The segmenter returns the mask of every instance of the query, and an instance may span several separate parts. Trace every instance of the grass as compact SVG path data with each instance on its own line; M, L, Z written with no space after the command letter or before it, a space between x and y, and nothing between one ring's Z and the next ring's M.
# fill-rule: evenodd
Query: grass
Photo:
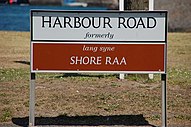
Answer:
M189 85L191 84L191 71L187 70L189 69L175 68L169 68L168 71L168 83L172 85L178 85L182 86ZM30 76L29 70L25 69L17 69L11 68L13 69L0 69L0 82L10 81L23 80L29 80ZM136 81L144 83L156 83L160 81L160 75L156 74L154 79L153 80L149 80L147 74L131 74L126 77L126 79L132 81ZM37 74L37 78L44 79L62 79L67 78L61 73L39 73L41 74ZM80 76L80 75L75 77L73 76L68 76L71 78L75 80L85 81L92 80L93 77L100 77L99 75L94 75L96 76L90 75L85 75ZM115 75L109 75L106 77L101 77L103 78L115 78ZM111 83L111 86L116 87L120 85L114 82L115 83ZM1 93L0 95L1 97Z
M24 80L29 79L29 71L28 71L25 69L16 69L12 68L14 69L0 69L0 82L13 81L20 80Z
M175 118L183 120L185 119L191 121L191 116L189 115L179 115L175 116Z
M160 82L161 78L159 73L154 75L154 80L149 80L147 74L128 74L124 80L119 80L117 74L74 74L52 73L37 73L36 90L36 116L57 116L60 114L67 114L68 116L99 115L103 115L138 114L143 114L147 120L155 125L160 125L161 115L161 87ZM29 81L30 77L29 62L29 33L11 32L0 32L0 112L0 122L10 122L12 117L23 117L28 116L29 100ZM168 107L169 123L178 123L178 124L191 126L189 123L191 119L191 103L190 99L191 77L191 33L170 33L168 39L168 82L167 86L168 90ZM7 35L10 35L14 38L11 38ZM6 39L7 43L1 43L5 41ZM19 62L13 62L15 61L21 61Z
M191 85L191 71L187 70L188 69L176 68L170 68L168 72L168 83L172 85L187 86Z
M12 112L10 108L4 108L2 112L2 115L0 117L0 122L5 122L10 121L10 120L12 117Z
M155 120L160 120L161 118L161 116L159 115L152 115L150 118L150 119Z
M184 69L191 70L191 56L190 58L191 50L191 42L190 44L191 38L191 33L170 33L168 37L168 68L179 68Z

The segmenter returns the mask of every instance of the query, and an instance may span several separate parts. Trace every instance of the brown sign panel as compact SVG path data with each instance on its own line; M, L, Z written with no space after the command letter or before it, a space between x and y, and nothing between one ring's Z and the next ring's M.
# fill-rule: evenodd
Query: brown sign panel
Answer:
M60 43L46 43L33 43L32 48L32 62L31 71L34 72L112 72L116 72L139 73L165 73L165 44L161 43L155 44L152 43L148 44L108 44L90 44L84 43L86 44Z

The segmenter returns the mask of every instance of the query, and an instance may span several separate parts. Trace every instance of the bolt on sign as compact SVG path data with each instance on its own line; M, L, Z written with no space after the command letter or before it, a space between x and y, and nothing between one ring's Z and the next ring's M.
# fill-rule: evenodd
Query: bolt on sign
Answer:
M124 73L166 73L166 66L167 34L167 11L133 11L129 12L109 11L61 11L39 10L31 10L31 72L83 72Z

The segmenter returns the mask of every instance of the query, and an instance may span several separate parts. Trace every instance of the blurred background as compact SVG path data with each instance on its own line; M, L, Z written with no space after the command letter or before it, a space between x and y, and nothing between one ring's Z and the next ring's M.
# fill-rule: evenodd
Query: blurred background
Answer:
M0 0L0 30L10 30L25 31L29 31L29 15L30 9L48 9L69 10L118 10L119 0ZM168 10L169 14L169 20L168 18L169 24L169 31L178 32L190 32L191 30L191 0L155 0L154 3L154 9L157 10ZM125 10L148 10L149 0L124 0L125 2ZM23 24L20 27L19 24Z

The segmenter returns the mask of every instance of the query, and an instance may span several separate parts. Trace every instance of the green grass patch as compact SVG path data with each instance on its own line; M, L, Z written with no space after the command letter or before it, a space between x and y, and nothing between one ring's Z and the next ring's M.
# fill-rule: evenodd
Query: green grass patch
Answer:
M117 76L115 75L107 75L101 74L97 75L93 74L85 74L87 75L81 74L75 74L77 75L58 73L38 73L37 76L37 78L44 79L60 79L71 78L75 80L84 81L91 80L96 77L99 78L117 78ZM168 71L168 83L170 84L177 85L186 86L191 84L191 71L187 70L188 69L176 68L169 68ZM30 74L29 70L25 69L0 69L0 82L9 81L13 81L26 79L29 80L30 78ZM130 74L126 76L126 80L127 79L131 81L136 81L144 83L155 83L160 82L160 74L154 74L154 79L150 80L148 78L148 74ZM113 86L119 86L115 83L114 83L110 85ZM1 94L0 96L2 96Z
M2 112L2 115L0 117L0 122L6 122L10 120L12 116L12 110L11 112L10 108L4 108Z
M149 118L152 120L160 120L161 118L159 114L155 114L157 115L153 115Z
M156 83L160 81L160 74L154 74L154 79L149 79L148 74L129 74L126 76L126 80L127 79L130 81L136 81L144 83Z
M168 71L168 83L173 85L177 85L186 86L191 85L191 71L187 70L188 69L174 68L170 68Z
M0 93L0 97L6 97L6 94L4 93Z
M178 115L174 116L176 119L187 120L191 121L191 115Z
M28 78L29 80L29 70L25 69L0 69L0 82L9 81L14 81L23 79L27 79Z

